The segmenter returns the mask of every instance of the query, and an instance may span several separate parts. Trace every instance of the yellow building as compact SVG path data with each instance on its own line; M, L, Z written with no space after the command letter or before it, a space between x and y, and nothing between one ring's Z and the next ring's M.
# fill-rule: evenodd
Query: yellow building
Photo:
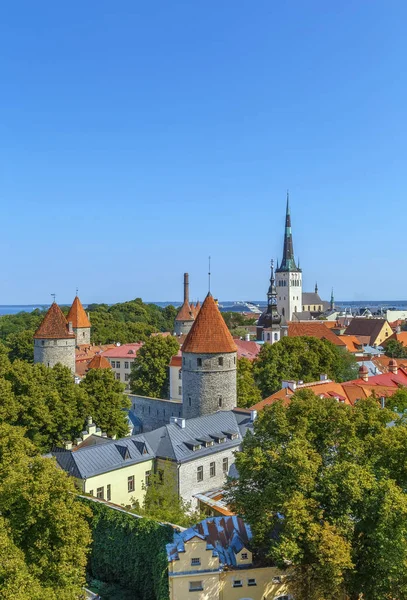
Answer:
M351 321L345 331L345 335L353 335L357 336L361 343L365 345L375 346L379 346L389 338L393 333L393 332L387 320L382 318L372 318L354 317Z
M174 543L166 545L169 565L169 578L170 600L290 600L287 573L273 567L256 567L250 547L251 532L249 526L238 516L208 518L183 532L174 534Z

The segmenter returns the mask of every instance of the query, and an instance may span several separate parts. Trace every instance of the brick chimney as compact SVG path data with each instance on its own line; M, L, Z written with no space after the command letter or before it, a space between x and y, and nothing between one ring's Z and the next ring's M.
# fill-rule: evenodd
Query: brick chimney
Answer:
M391 359L389 362L389 372L390 372L396 375L398 372L398 365L396 360L395 359Z

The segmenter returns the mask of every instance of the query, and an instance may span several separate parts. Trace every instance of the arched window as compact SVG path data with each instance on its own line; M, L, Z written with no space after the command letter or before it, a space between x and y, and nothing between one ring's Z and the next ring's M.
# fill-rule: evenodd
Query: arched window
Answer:
M278 341L278 334L276 333L274 333L274 341Z

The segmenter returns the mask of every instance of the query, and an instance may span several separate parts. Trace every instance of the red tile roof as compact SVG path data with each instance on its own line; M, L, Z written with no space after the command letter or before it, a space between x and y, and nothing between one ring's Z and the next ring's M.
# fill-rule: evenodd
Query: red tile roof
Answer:
M34 339L62 339L75 338L75 334L69 332L67 321L59 306L54 302L49 309L44 318L44 319L34 334Z
M178 313L175 318L176 321L193 321L194 319L194 315L189 304L187 300L185 300Z
M90 328L91 326L90 322L81 302L78 296L76 296L71 307L67 316L67 322L71 321L74 328Z
M337 335L333 333L331 329L325 326L323 322L297 322L299 323L290 322L288 328L288 336L291 337L306 336L315 337L321 339L326 339L335 345L345 347L346 345Z
M394 340L400 342L403 346L407 346L407 331L402 331L398 333L395 333L390 336L384 341L383 340L382 346L384 346L385 347L390 340Z
M181 367L182 365L182 356L180 355L176 355L172 357L170 363L169 367Z
M239 338L234 338L234 341L237 347L237 352L238 358L242 358L242 357L246 358L251 361L255 359L259 353L261 348L261 345L254 341L249 341L243 340Z
M103 356L109 358L123 358L133 359L137 353L140 348L142 347L143 343L130 343L117 346L104 352L103 351Z
M111 369L111 366L108 360L104 356L100 355L95 355L88 364L87 367L89 369L107 369L107 368Z
M182 351L200 354L227 353L237 352L237 347L215 302L211 294L208 293L195 321L182 346Z

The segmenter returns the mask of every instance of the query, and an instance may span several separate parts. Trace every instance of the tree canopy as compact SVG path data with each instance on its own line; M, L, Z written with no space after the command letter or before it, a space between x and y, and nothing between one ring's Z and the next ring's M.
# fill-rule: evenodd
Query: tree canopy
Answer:
M138 351L135 359L133 362L130 375L130 386L132 393L147 396L158 398L167 398L169 393L169 364L172 356L176 355L179 350L179 342L172 336L153 336L148 339Z
M88 509L76 500L73 482L63 471L57 469L53 460L41 457L35 447L24 435L24 429L2 424L0 430L0 549L2 558L0 562L0 599L5 600L58 600L76 600L82 597L82 587L85 582L85 572L88 549L90 542L90 531L85 518L88 514Z
M243 357L237 360L237 406L243 408L249 408L261 400L261 394L259 388L256 386L253 374L253 364L248 358Z
M281 389L282 380L286 379L301 380L305 382L318 381L321 374L326 374L337 383L357 378L358 372L358 366L355 358L348 351L336 346L327 340L304 336L302 337L284 337L278 342L274 344L264 344L254 363L254 374L255 380L264 398Z
M341 600L345 595L351 600L357 600L362 593L364 600L385 600L407 597L407 434L407 425L391 411L382 408L374 398L360 401L353 407L338 402L333 399L321 399L309 391L300 391L293 396L288 407L279 401L262 411L255 423L253 435L246 435L241 452L236 455L236 465L239 472L239 479L229 483L229 497L232 507L250 523L254 534L254 548L258 549L259 559L276 564L282 568L291 567L293 576L293 593L296 600ZM393 419L396 425L387 427Z
M407 358L407 350L401 342L394 339L391 339L386 343L385 348L385 352L386 356L394 358Z

